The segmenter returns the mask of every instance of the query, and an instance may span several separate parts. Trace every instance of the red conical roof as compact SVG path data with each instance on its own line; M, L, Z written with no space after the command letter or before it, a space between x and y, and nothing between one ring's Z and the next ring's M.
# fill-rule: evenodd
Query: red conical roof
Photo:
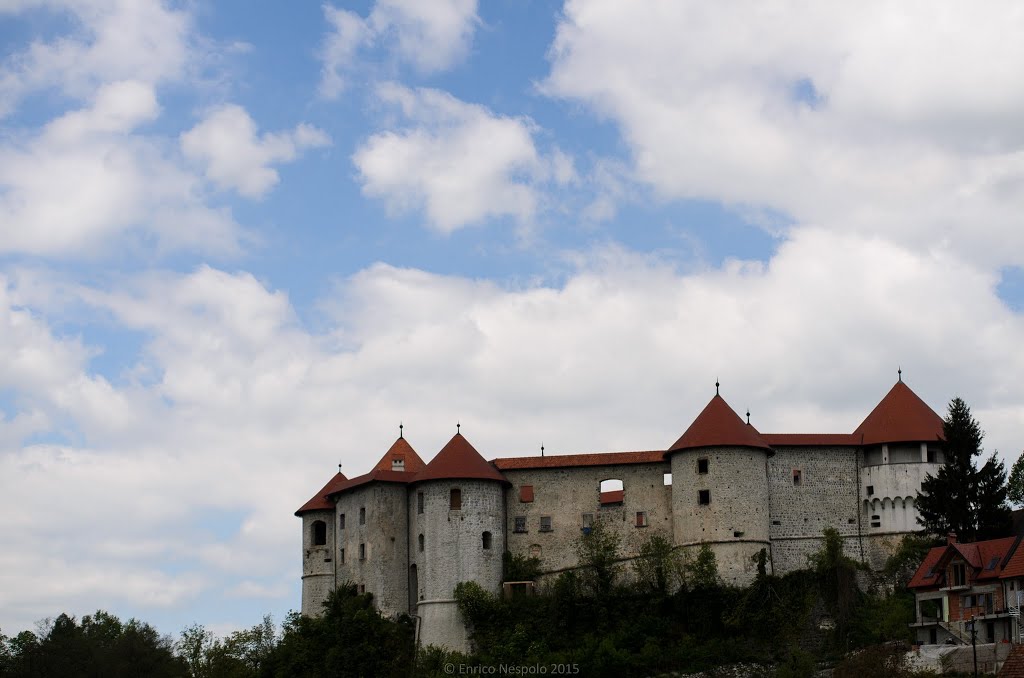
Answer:
M442 479L473 479L492 480L507 483L507 479L492 465L485 460L477 451L461 434L457 433L414 479L413 482Z
M394 467L393 461L400 460L404 462L402 469L405 473L415 474L422 470L426 465L408 442L401 435L374 467L371 471L388 471L399 470Z
M347 480L346 476L339 471L330 479L326 485L301 507L294 513L297 517L308 511L321 510L334 510L334 504L326 497L331 493L339 486Z
M871 445L898 442L920 442L943 440L943 420L900 379L871 412L854 432L862 445Z
M769 446L753 426L744 422L720 395L716 394L684 433L667 451L671 452L687 449L710 447L749 447L770 450Z

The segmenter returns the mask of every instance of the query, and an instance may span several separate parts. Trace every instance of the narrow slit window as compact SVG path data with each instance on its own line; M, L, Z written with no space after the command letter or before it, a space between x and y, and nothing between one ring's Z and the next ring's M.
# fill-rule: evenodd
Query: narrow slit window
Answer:
M450 510L461 510L462 506L462 497L460 488L451 488L450 493Z
M344 531L345 527L345 514L343 514L345 513L339 514L339 529Z
M417 514L424 514L424 505L425 501L423 492L417 492Z
M485 550L490 550L492 545L492 534L488 531L484 531L482 534L482 548Z
M366 525L366 510L364 506L359 509L359 525Z
M341 564L345 564L345 549L341 547L339 554L339 559Z
M418 552L424 552L425 544L425 538L423 534L418 535Z
M365 543L360 543L359 548L359 560L366 560L366 547Z
M327 539L327 527L325 521L318 520L313 522L312 527L312 542L314 546L319 546L326 545Z
M802 471L799 469L792 469L792 481L794 486L799 486L802 482Z

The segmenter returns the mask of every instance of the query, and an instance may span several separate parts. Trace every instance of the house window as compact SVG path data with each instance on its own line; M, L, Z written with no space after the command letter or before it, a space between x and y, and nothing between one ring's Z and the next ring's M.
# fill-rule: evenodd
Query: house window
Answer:
M514 523L514 532L519 533L523 533L527 532L526 523L526 516L515 516Z
M458 488L452 488L450 491L450 510L461 510L462 505L461 490Z
M952 580L954 586L962 586L966 585L966 573L964 563L954 563L951 568L952 574L951 580Z
M318 546L325 545L327 540L326 523L320 520L312 522L312 542L314 546Z
M345 514L343 514L345 513L339 514L339 529L344 531L345 527Z
M792 481L794 486L798 486L801 485L802 479L802 471L799 469L792 469Z
M709 505L711 500L710 494L710 490L699 490L698 495L698 505Z
M339 559L341 564L345 564L345 549L341 547L339 554Z
M636 512L636 527L648 527L647 512L640 511L642 512Z
M360 594L364 594L365 592L365 585L361 584L359 586L359 592Z
M424 492L417 492L417 514L424 514Z
M425 543L425 539L423 534L419 534L418 539L418 551L420 552L424 552Z
M974 607L975 601L974 595L965 595L962 599L962 607L967 608Z
M524 485L520 487L520 501L523 503L529 503L534 501L534 489L532 485Z
M706 458L700 458L697 462L697 469L699 474L707 474L709 466L709 460Z
M552 520L551 516L541 516L540 521L540 532L552 532Z
M881 520L880 515L871 515L871 521L870 526L873 528L881 528Z
M582 516L582 528L585 530L590 530L593 525L593 513L583 513Z
M359 548L359 558L362 562L362 560L366 560L366 547L365 543L360 543Z
M404 459L397 458L392 460L392 470L395 471L403 472L405 467L404 464Z
M492 535L490 531L486 531L482 533L482 548L485 550L490 550L492 543Z
M359 509L359 525L366 525L366 510L364 506Z

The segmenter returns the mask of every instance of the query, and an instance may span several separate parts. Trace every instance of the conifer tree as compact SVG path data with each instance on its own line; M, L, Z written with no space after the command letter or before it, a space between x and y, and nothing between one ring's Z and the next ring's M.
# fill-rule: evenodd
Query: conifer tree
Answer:
M960 540L964 542L1006 534L1009 524L1009 510L1006 505L1005 468L993 455L980 470L976 467L974 458L982 453L981 443L984 434L964 401L955 397L950 403L943 426L945 462L935 477L928 475L923 482L916 503L924 532L942 536L949 532L955 532Z
M1010 501L1019 506L1024 505L1024 453L1023 451L1012 467L1007 485L1007 496Z

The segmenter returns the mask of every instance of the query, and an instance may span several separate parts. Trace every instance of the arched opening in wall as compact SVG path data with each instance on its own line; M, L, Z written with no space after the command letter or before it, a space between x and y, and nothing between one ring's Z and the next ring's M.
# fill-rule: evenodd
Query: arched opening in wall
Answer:
M462 506L462 497L460 488L451 488L450 493L450 510L461 510Z
M484 531L482 534L482 548L485 550L490 550L492 546L492 534L488 531Z
M601 481L599 487L599 501L601 506L608 506L621 505L624 501L624 485L622 479L607 479Z
M892 502L892 521L894 529L898 531L905 530L906 524L905 519L906 521L903 499L897 496Z
M906 518L906 530L915 530L920 529L917 520L917 513L914 504L914 497L904 497L904 510Z
M419 534L418 539L418 551L420 552L424 552L425 543L425 539L423 534Z
M327 530L326 521L318 520L313 522L311 527L312 533L312 544L315 546L319 546L326 545L327 541Z
M870 527L875 528L881 528L881 520L882 508L880 500L874 499L871 503Z

